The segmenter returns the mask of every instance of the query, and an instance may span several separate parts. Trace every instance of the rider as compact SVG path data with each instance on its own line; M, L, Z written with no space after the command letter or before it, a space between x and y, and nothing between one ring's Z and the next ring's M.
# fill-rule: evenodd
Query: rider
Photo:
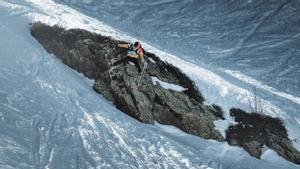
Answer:
M113 62L113 66L115 66L121 63L126 61L127 62L132 62L137 68L139 73L140 71L141 73L141 69L139 65L138 61L140 58L143 63L144 61L144 57L143 50L140 43L137 41L133 44L118 44L118 47L125 48L129 49L127 56L118 61L114 63Z

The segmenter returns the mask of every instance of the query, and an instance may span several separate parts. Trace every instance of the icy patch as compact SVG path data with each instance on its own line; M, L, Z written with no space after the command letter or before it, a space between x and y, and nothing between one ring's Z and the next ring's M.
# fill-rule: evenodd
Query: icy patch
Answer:
M165 82L160 80L156 77L152 76L151 79L152 79L152 83L156 85L157 85L157 84L166 89L170 89L176 91L182 92L183 91L187 89L182 87L181 86Z

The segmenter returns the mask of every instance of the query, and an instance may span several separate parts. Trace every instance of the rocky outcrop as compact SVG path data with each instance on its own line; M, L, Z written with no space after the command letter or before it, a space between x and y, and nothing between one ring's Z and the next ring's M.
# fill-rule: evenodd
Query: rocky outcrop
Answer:
M140 76L135 66L127 64L123 64L113 67L110 66L113 60L119 59L126 55L127 51L117 47L117 44L122 42L97 34L91 33L85 30L77 29L66 30L55 26L48 26L41 23L34 23L31 27L31 33L49 53L53 53L57 57L64 63L77 71L82 73L89 78L95 79L94 90L115 104L118 109L144 123L153 123L156 121L162 124L173 125L186 132L194 135L209 139L214 139L220 141L225 141L221 135L214 127L213 121L219 119L224 119L223 110L218 105L207 105L203 104L204 99L192 81L176 67L160 60L156 55L145 52L150 61L147 71L139 86L136 85ZM264 144L288 160L298 164L300 163L299 152L292 146L291 142L288 138L286 130L279 119L275 119L270 117L257 114L249 114L239 109L231 109L230 112L238 124L229 127L226 133L226 139L230 145L237 145L242 147L254 157L260 158ZM163 88L159 83L154 84L151 77L155 77L162 81L178 85L186 90L178 91Z
M218 131L214 127L213 121L220 117L213 115L218 111L212 106L203 104L203 98L191 80L177 68L169 64L162 61L154 55L146 52L147 57L149 58L148 67L140 86L138 88L137 83L140 76L135 66L128 64L121 64L112 68L110 66L113 60L119 59L126 55L127 51L117 47L117 43L123 43L110 38L79 29L65 30L56 26L51 27L40 23L34 23L31 27L31 33L42 45L48 52L53 54L60 59L67 65L90 78L95 79L94 90L115 104L117 108L142 122L149 123L156 121L162 124L174 125L185 132L205 138L223 141L224 139ZM162 81L178 85L186 89L183 91L177 91L163 88L158 84L153 84L151 77L155 77Z
M230 114L235 120L238 124L230 126L226 132L226 139L230 145L236 145L242 147L253 156L260 158L264 145L273 150L286 159L291 161L297 164L300 164L300 153L292 146L292 142L288 138L287 131L280 119L270 117L265 115L254 113L248 113L240 109L231 108Z

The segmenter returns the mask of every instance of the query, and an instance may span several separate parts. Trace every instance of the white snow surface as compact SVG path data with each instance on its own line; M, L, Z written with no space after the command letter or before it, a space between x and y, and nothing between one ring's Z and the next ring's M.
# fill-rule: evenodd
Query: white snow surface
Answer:
M300 43L300 34L299 29L300 25L299 18L300 12L299 8L300 4L299 0L266 1L252 0L217 1L201 0L122 0L115 1L103 0L92 0L89 4L81 2L83 0L54 0L68 5L113 26L140 38L144 41L148 42L162 50L170 52L181 58L195 64L204 66L210 69L216 69L221 68L239 72L260 81L272 87L298 97L300 96L300 60L298 47Z
M54 56L46 52L42 47L30 34L29 23L39 21L52 25L56 24L67 29L74 28L80 28L112 37L121 40L134 41L135 39L95 19L64 5L58 4L50 0L0 0L0 47L0 87L0 168L6 169L13 168L51 168L55 169L76 168L210 168L218 169L231 168L278 168L287 169L300 167L285 160L272 151L265 152L262 161L252 157L241 148L230 146L226 143L222 143L189 135L171 126L143 124L119 111L109 102L92 90L93 81L86 78L66 66ZM225 110L233 106L247 108L247 100L245 96L252 94L245 89L227 81L213 72L199 66L184 61L173 55L160 51L146 43L142 42L145 49L156 54L169 63L180 66L183 71L193 79L204 94L208 102L220 104ZM290 138L295 140L295 146L299 146L299 115L295 112L285 112L283 108L273 104L274 100L264 100L266 113L283 119L288 129ZM226 117L230 120L227 110Z
M180 92L186 90L186 88L184 88L178 85L174 84L173 84L159 80L157 77L151 77L152 81L153 84L157 84L166 89L170 89L175 91L179 91Z
M299 142L300 138L299 125L300 114L299 81L299 50L295 50L299 42L299 17L299 11L297 7L300 1L291 1L293 0L271 2L249 1L214 1L174 0L156 0L152 1L142 0L99 1L93 0L89 3L83 3L79 0L54 0L65 4L88 15L99 19L124 31L121 35L112 33L112 37L133 41L128 35L134 36L138 39L143 41L143 46L163 59L179 67L194 80L204 95L208 103L217 103L227 110L234 106L249 110L248 98L254 98L252 91L255 87L258 95L262 100L265 114L284 119L287 124L291 139L297 141L296 146L300 149ZM227 126L222 122L221 126ZM165 51L170 52L162 52L157 49ZM176 56L170 54L175 52Z

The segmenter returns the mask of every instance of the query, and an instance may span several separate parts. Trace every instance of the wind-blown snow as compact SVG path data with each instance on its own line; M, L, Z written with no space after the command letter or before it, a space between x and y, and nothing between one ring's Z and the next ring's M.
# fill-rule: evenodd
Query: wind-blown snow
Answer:
M117 39L134 41L134 39L90 17L84 15L64 5L60 5L48 0L2 0L0 4L0 31L1 35L0 44L0 87L0 168L117 168L254 168L295 168L299 167L274 154L270 153L264 155L264 160L259 160L252 157L241 148L229 146L228 144L204 139L186 134L171 126L143 124L119 111L109 102L94 92L91 86L93 82L66 66L54 56L46 52L30 34L29 27L29 22L40 21L52 25L57 24L66 28L80 28L99 33L112 36ZM230 106L249 92L226 81L212 72L198 66L187 63L174 56L160 51L145 43L145 49L158 54L161 58L174 64L179 63L183 66L179 67L195 80L201 89L210 86L218 91L214 96L221 95L219 102L224 106ZM268 102L268 108L278 111L273 115L285 117L285 121L289 126L289 131L296 131L290 135L295 137L298 129L290 120L294 118ZM214 97L207 100L212 101Z

